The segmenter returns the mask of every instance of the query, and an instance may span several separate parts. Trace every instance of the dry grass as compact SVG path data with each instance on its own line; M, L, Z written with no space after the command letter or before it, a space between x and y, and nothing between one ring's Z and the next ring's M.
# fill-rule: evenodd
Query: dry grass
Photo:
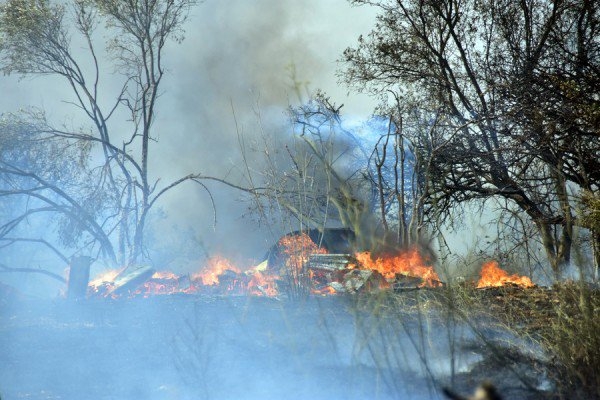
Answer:
M490 316L520 337L528 339L537 344L546 353L547 359L543 361L545 372L554 385L554 394L559 398L575 398L600 399L600 321L600 290L586 283L569 281L556 284L550 288L523 289L514 287L477 290L468 298L463 295L464 309L469 309L469 315L482 314Z
M600 399L600 338L600 290L587 284L571 282L564 282L549 288L538 287L527 289L512 287L477 289L470 285L457 285L440 289L363 296L357 307L371 316L369 325L375 320L397 320L396 330L406 330L407 324L419 326L429 324L433 321L445 327L445 331L435 333L459 352L470 346L485 356L470 377L452 376L456 383L471 384L484 377L496 374L496 379L504 379L516 382L533 398L575 398ZM461 337L457 337L458 327L467 324L475 334L477 343L463 343ZM496 339L499 333L506 333L510 339L500 342ZM542 376L551 384L546 384L544 389L538 389ZM415 346L419 347L419 341L426 341L432 338L416 338ZM420 362L427 362L429 355L424 355ZM501 367L505 372L497 373Z
M600 290L595 289L584 283L566 283L555 287L554 315L540 332L540 342L552 357L549 371L557 386L559 392L565 398L577 398L600 399Z

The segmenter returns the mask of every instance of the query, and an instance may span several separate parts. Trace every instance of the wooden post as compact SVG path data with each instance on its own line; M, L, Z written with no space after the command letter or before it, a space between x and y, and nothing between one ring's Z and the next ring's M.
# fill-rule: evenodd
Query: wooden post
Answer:
M72 257L69 272L67 298L70 299L81 299L86 297L90 271L91 258L86 256Z

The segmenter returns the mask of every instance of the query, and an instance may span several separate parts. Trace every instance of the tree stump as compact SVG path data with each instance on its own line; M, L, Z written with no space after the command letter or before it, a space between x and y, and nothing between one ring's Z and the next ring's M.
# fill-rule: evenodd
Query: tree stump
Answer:
M70 299L81 299L86 297L88 283L89 281L91 258L86 256L78 256L72 258L70 264L68 281L67 298Z

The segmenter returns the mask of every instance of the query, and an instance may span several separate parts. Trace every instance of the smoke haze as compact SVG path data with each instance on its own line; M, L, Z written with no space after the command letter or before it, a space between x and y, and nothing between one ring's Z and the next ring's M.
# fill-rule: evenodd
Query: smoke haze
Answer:
M238 133L248 147L261 136L261 130L285 137L291 131L285 114L286 107L306 99L307 92L322 88L336 103L346 103L345 113L368 115L374 106L365 97L355 96L348 98L346 88L338 85L335 76L336 62L345 48L353 44L361 33L367 33L374 21L373 9L352 7L344 0L285 2L274 0L243 1L237 0L225 2L210 0L193 7L185 27L185 41L181 44L169 43L164 60L168 73L164 80L158 106L158 116L153 130L158 142L151 147L152 176L164 185L185 174L196 172L228 179L236 183L245 183L239 173L241 162ZM188 184L164 197L161 204L161 217L155 219L154 245L178 244L182 253L187 247L191 258L221 253L234 259L260 259L274 237L268 233L270 227L258 227L248 215L248 204L240 201L242 194L218 185L209 185L217 205L217 224L213 227L213 210L208 196L198 185ZM0 81L1 91L12 95L0 97L0 111L13 112L23 107L34 106L44 108L51 120L73 124L86 123L76 109L63 102L73 98L65 82L51 77L26 78L20 81L16 76L4 76ZM109 74L105 88L115 90L120 82L118 74ZM176 256L155 255L156 261L176 264ZM101 59L101 67L110 72L110 60ZM249 159L252 166L260 166L260 160ZM75 52L85 47L75 42L73 48ZM107 96L106 105L116 97ZM103 33L99 32L97 39L101 43ZM178 238L176 244L168 238Z

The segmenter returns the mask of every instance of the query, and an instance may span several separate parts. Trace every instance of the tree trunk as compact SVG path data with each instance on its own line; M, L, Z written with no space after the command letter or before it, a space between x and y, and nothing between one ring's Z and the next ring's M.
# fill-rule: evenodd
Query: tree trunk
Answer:
M559 242L552 232L552 227L553 225L547 222L539 220L535 222L538 227L546 255L552 269L555 279L559 279L561 276L562 270L565 264L567 264L570 260L571 236L567 234L562 234L562 238Z
M69 270L67 297L69 299L77 300L85 298L86 296L89 278L91 258L86 256L80 256L72 258Z

